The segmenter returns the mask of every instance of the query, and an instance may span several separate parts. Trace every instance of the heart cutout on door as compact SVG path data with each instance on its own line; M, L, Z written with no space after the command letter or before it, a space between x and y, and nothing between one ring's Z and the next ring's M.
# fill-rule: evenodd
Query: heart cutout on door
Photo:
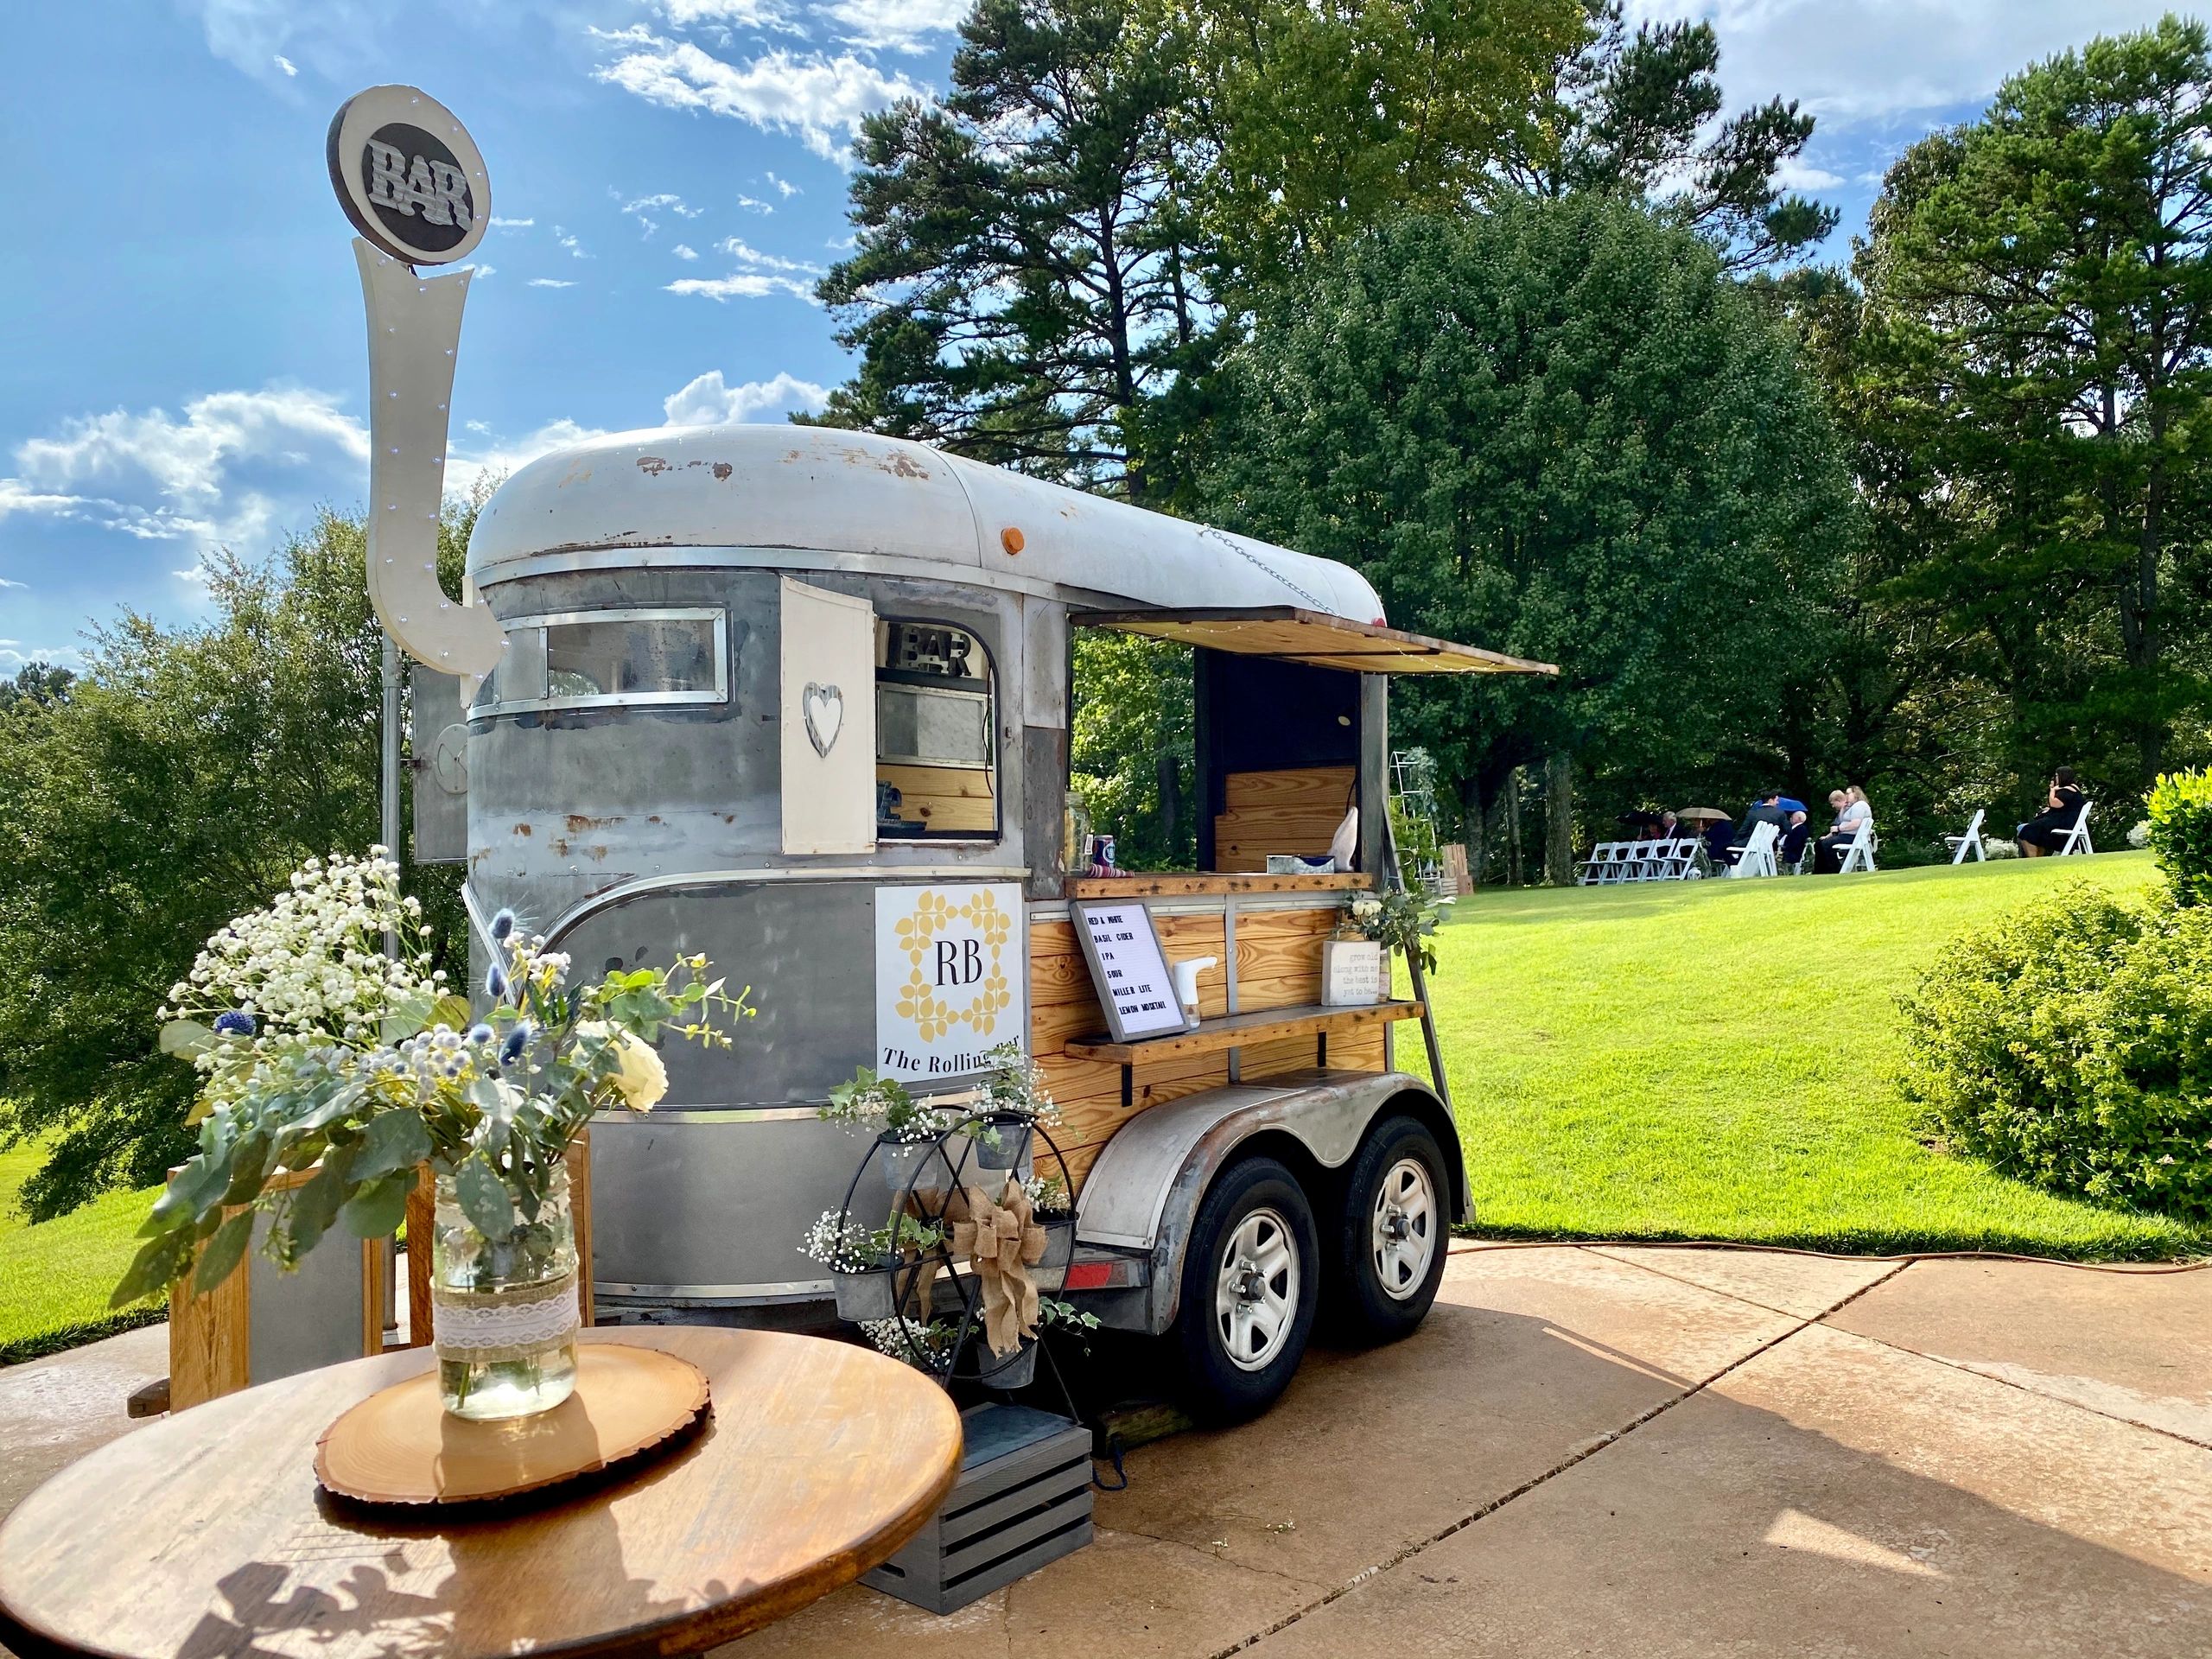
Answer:
M808 682L802 692L802 713L806 732L818 755L827 759L842 728L843 696L838 685Z

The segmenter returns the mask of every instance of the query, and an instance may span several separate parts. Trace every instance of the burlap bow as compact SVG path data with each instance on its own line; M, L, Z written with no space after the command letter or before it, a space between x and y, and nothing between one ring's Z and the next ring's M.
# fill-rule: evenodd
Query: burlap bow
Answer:
M1021 1340L1034 1338L1039 1311L1039 1294L1027 1269L1042 1260L1046 1243L1045 1230L1033 1221L1032 1200L1018 1181L1009 1179L995 1201L979 1187L963 1186L948 1203L944 1216L951 1224L951 1254L972 1262L980 1284L986 1342L995 1357L1004 1357L1016 1351Z

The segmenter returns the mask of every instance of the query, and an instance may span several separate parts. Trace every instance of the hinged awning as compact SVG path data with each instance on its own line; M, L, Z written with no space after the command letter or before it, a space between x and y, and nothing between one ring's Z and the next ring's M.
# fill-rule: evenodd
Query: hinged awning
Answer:
M1291 606L1235 609L1193 610L1168 609L1073 614L1071 621L1239 654L1272 657L1345 671L1393 674L1409 673L1557 674L1557 666Z

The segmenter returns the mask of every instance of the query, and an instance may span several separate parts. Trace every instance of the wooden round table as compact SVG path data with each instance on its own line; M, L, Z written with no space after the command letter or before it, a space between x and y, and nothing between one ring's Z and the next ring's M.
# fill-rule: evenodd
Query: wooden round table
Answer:
M658 1325L586 1332L584 1340L662 1347L709 1374L714 1416L694 1440L594 1490L500 1515L466 1520L430 1510L372 1512L333 1503L316 1484L315 1439L348 1406L433 1363L424 1350L359 1360L280 1380L192 1408L104 1446L49 1479L0 1524L0 1640L24 1659L60 1653L162 1659L274 1655L320 1658L699 1652L752 1631L844 1585L893 1554L932 1515L955 1482L963 1446L959 1415L942 1389L908 1367L850 1344L789 1334Z

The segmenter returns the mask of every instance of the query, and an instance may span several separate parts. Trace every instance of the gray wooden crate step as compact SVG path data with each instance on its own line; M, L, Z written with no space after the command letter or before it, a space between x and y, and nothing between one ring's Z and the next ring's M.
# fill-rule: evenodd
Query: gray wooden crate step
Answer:
M961 1475L951 1494L923 1530L892 1559L862 1577L861 1583L940 1614L950 1612L1092 1541L1090 1432L1064 1417L1016 1405L991 1403L963 1413L964 1445Z

